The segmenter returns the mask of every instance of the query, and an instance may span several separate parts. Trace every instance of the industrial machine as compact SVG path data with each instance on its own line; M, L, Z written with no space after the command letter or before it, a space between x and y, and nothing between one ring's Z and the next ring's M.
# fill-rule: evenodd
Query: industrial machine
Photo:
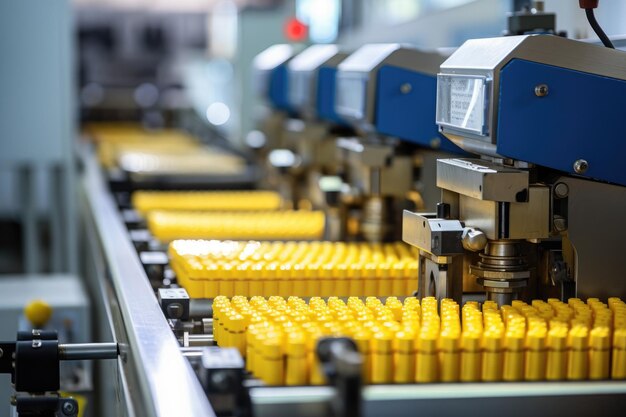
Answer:
M254 148L274 149L281 146L283 142L282 134L285 121L293 111L289 101L288 87L287 63L297 54L297 48L290 44L277 44L268 48L256 56L253 62L253 82L256 95L263 100L263 105L257 109L256 119L260 121L260 128L261 138L256 134L247 139L248 145Z
M286 171L282 181L289 181L294 202L322 209L326 212L328 225L327 238L331 240L345 239L346 229L345 213L341 209L338 198L342 183L340 176L343 174L337 152L336 143L338 138L353 133L334 109L337 66L349 56L336 45L313 45L302 52L288 63L288 94L291 105L298 113L299 119L292 118L285 125L286 145L288 149L274 151L270 156L270 161L275 160L272 156L293 152L294 165Z
M442 133L458 146L482 157L478 159L442 159L437 162L437 186L443 191L436 213L404 213L403 236L405 241L419 248L421 261L420 296L460 297L459 288L467 272L483 286L488 298L501 304L532 296L566 298L575 296L584 297L626 296L626 264L620 254L619 241L626 226L623 214L626 209L626 181L619 156L626 150L624 143L611 130L619 116L619 100L626 88L626 66L623 52L553 36L538 35L474 40L468 41L443 63L438 78L437 103L437 121Z
M360 219L359 235L367 241L384 241L394 237L394 232L399 231L400 220L393 214L401 212L401 204L409 198L416 207L432 207L438 197L429 173L434 172L435 159L462 151L438 133L434 122L434 112L436 76L439 66L449 54L451 50L424 51L397 44L373 44L361 47L340 64L337 72L335 109L337 113L357 131L359 136L339 139L338 146L343 152L343 161L347 168L346 179L349 191L342 196L346 203L358 210ZM417 184L413 182L417 171Z

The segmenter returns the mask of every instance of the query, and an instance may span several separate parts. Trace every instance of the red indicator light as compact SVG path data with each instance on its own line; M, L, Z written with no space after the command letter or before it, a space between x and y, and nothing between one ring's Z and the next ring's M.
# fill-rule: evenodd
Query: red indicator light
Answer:
M307 26L296 18L289 18L286 22L284 28L284 33L287 39L295 42L302 41L306 39L308 34Z

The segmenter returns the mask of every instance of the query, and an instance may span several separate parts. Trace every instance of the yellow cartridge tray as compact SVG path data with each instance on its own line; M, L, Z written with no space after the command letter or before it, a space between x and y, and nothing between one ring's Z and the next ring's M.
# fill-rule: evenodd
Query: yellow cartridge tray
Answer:
M270 191L135 191L132 196L132 206L143 215L153 210L162 210L217 211L268 211L281 209L283 203L282 199L278 193Z
M170 244L169 251L172 267L176 273L179 284L186 288L192 298L212 298L219 295L267 296L271 295L294 296L370 296L409 295L417 290L418 257L407 244L401 243L376 244L333 242L250 242L191 240L177 240Z
M553 298L546 301L534 300L531 305L520 301L500 308L493 302L467 302L462 309L452 300L442 300L440 307L434 298L426 298L421 302L410 296L402 304L396 297L389 297L384 304L378 298L370 297L364 302L354 296L346 302L331 296L327 302L315 296L307 303L301 298L226 297L218 296L213 302L213 334L219 346L237 348L246 358L246 368L269 385L292 385L323 384L324 380L315 351L316 341L323 336L348 336L355 341L364 360L363 375L364 382L378 384L399 383L527 381L565 381L626 379L626 304L618 298L610 298L606 304L597 299L570 299L567 304Z
M287 211L224 212L153 211L147 214L147 220L148 228L154 237L163 242L169 242L175 239L189 239L280 240L318 240L323 237L325 225L325 217L322 211Z

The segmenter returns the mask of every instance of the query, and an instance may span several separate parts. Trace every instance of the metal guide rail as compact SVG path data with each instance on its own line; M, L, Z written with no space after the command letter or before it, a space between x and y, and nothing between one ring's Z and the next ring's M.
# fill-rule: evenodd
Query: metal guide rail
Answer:
M212 307L205 305L207 300L187 298L180 306L179 295L160 290L158 301L145 270L142 260L132 242L121 215L94 159L87 155L85 159L85 191L88 208L105 259L112 295L107 300L112 310L119 309L120 318L110 324L125 354L118 371L132 402L126 415L185 416L237 415L266 416L378 416L387 413L397 416L412 416L416 414L453 416L475 409L485 416L499 416L504 411L510 415L526 415L529 409L543 415L553 413L576 415L621 415L626 408L626 383L622 381L505 383L447 383L376 385L346 384L347 378L334 370L346 369L346 363L337 364L330 360L330 371L324 374L332 380L330 386L267 386L243 373L218 373L229 367L244 369L240 358L231 356L232 350L212 347ZM339 362L347 357L338 354ZM220 375L234 378L221 380ZM163 308L170 322L162 315ZM204 354L212 349L213 355ZM220 386L227 388L220 393ZM221 363L206 363L210 360Z
M129 416L187 417L210 416L214 414L195 374L180 352L179 345L162 313L136 252L132 244L96 161L92 155L85 153L83 157L84 169L83 192L86 206L85 221L87 227L92 227L95 234L86 238L97 241L96 247L101 253L108 285L102 287L111 289L99 295L107 306L113 338L120 342L122 357L118 363L118 373L113 381L100 381L105 384L114 384L121 394L116 395L115 401L128 403L117 404L114 408Z

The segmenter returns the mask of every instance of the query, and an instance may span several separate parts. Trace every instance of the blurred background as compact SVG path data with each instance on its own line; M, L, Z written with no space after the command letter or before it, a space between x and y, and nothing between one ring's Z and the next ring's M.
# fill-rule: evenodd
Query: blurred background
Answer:
M23 176L17 168L27 162L69 161L71 153L65 138L77 134L80 124L97 121L137 121L152 130L168 126L187 129L204 141L242 150L250 134L264 114L253 88L251 62L259 52L276 43L302 44L337 43L349 50L371 42L405 42L424 47L458 46L468 39L501 35L506 26L506 13L528 6L528 1L492 0L225 0L85 0L63 1L7 1L0 5L0 30L8 35L0 37L1 52L13 60L0 59L0 123L5 129L0 142L0 272L48 271L62 269L62 263L77 264L73 252L27 261L25 235L30 234L42 252L52 251L50 227L44 220L49 216L61 216L49 208L58 193L50 182L50 171L39 165ZM549 0L544 3L546 12L556 12L558 29L573 38L594 38L593 34L576 1ZM626 32L626 3L612 1L597 10L598 18L609 35ZM24 231L24 215L36 220L43 226ZM31 193L23 193L25 182L33 185ZM41 141L14 138L27 136L45 138Z

